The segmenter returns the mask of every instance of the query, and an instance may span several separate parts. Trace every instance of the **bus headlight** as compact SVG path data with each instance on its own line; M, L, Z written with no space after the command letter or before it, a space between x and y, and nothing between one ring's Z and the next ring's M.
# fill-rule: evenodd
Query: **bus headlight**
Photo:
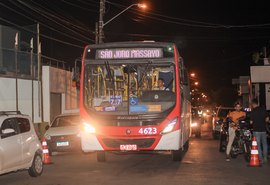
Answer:
M83 122L83 126L84 132L91 134L92 134L96 133L96 129L89 123L85 122Z
M174 127L176 124L178 119L176 118L174 119L165 127L161 133L161 134L165 134L171 132L174 128Z

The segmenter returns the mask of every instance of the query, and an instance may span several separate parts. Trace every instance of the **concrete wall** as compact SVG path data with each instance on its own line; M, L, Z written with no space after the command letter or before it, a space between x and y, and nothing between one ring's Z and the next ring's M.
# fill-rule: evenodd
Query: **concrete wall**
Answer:
M75 112L78 108L79 100L79 96L75 87L72 87L72 74L70 71L66 71L61 69L54 68L49 66L43 66L43 87L44 109L44 121L49 122L51 118L50 112L50 108L51 104L50 99L51 93L61 93L62 95L62 113L71 112Z
M43 77L43 109L44 121L49 123L51 118L50 116L51 104L50 99L51 93L61 93L62 97L61 105L62 107L62 113L78 111L78 97L76 88L72 86L72 76L71 72L46 66L43 66L42 71ZM32 117L32 111L34 112L34 123L41 123L41 94L38 81L33 81L33 90L34 106L33 111L32 108L32 80L26 79L18 79L18 106L20 111L24 114L26 114ZM16 110L16 82L15 78L8 78L0 76L0 111L12 111Z
M43 99L44 117L44 121L46 122L50 122L50 67L48 66L43 66L42 69L42 78L43 94Z
M16 80L13 78L6 78L0 77L0 110L3 111L12 111L16 110ZM32 80L18 79L18 106L20 111L24 114L30 115L32 118ZM34 122L40 122L41 120L40 115L40 111L39 107L40 103L38 99L38 83L37 81L33 81L34 103Z

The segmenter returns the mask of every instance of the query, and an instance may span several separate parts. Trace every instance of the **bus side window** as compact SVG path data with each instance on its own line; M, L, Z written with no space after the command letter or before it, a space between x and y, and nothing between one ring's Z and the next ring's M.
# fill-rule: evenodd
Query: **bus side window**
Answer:
M189 85L189 78L187 70L184 65L183 62L183 60L180 56L179 61L179 77L181 85Z
M183 85L189 85L189 78L188 73L186 68L184 68L184 72L183 77L184 75L183 80Z

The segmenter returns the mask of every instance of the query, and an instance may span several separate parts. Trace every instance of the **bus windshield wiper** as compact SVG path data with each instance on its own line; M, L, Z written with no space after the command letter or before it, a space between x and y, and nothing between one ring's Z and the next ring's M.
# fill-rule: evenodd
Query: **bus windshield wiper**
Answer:
M143 83L142 84L143 80L147 74L148 69L150 65L151 63L152 65L152 61L150 59L147 63L146 69L145 70L139 82L139 86L138 89L140 89Z
M115 96L115 88L114 77L112 75L110 65L108 61L104 61L106 62L103 64L105 64L105 68L106 68L108 74L109 80L112 84L113 86L113 91Z

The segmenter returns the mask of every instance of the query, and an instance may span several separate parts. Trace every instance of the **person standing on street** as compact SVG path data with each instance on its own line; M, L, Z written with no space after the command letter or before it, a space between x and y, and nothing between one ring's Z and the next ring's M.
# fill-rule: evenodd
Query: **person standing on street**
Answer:
M235 136L235 131L236 131L239 120L245 117L246 117L246 113L242 111L242 107L240 103L238 102L236 103L235 104L235 111L230 112L230 113L226 116L232 120L232 123L230 123L228 131L229 135L229 138L226 150L226 161L230 161L230 155L231 149Z
M250 118L251 121L250 121L253 126L253 134L256 138L258 147L259 157L261 163L266 163L267 161L267 155L268 151L267 138L266 132L268 131L269 133L269 128L267 125L269 121L269 117L266 110L262 107L259 107L257 99L253 99L252 102L252 106L253 110L251 111Z

